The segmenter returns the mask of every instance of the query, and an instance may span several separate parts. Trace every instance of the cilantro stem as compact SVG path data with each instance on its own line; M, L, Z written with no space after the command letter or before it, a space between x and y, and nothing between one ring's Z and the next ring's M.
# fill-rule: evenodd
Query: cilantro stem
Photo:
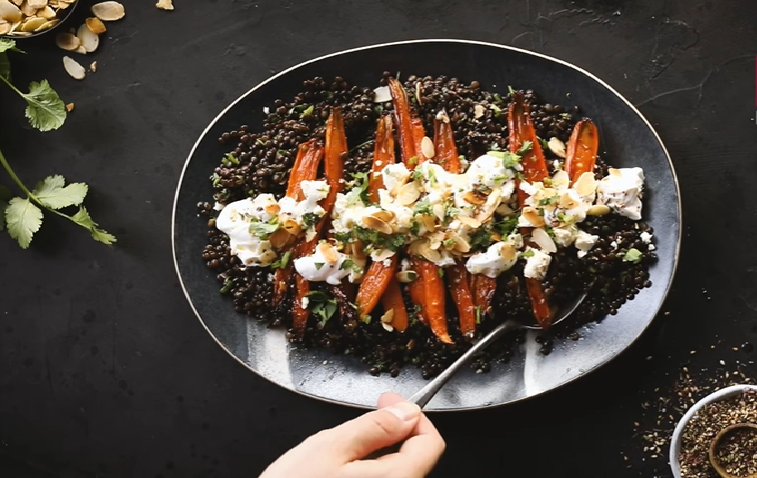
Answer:
M0 80L1 80L9 87L13 90L19 95L23 97L24 95L21 91L16 88L7 78L2 75L0 75Z

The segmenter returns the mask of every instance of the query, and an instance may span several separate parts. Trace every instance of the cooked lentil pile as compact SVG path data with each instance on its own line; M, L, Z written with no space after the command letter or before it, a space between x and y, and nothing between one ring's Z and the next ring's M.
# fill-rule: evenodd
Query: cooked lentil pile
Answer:
M325 140L325 125L333 107L342 107L349 151L344 163L345 176L371 171L377 120L393 110L392 102L374 103L374 87L350 85L343 77L328 79L317 77L303 82L303 90L291 99L276 99L262 114L262 127L256 122L223 134L218 140L227 153L209 177L214 189L213 199L197 205L208 222L208 242L201 254L208 267L217 274L221 293L228 295L237 311L257 320L270 321L272 326L291 327L291 297L274 309L272 270L268 267L245 267L230 250L228 237L216 228L214 202L222 205L263 193L271 193L278 199L284 195L299 145L311 139ZM580 260L572 248L561 248L554 254L543 284L549 303L559 307L587 289L590 293L568 323L558 325L538 339L543 353L549 353L556 337L578 339L575 327L616 314L619 308L650 284L648 268L657 258L649 239L654 232L646 224L615 214L588 216L580 227L598 238L593 248ZM423 120L427 135L432 130L433 120L443 108L448 115L460 155L470 161L492 150L508 151L507 109L515 93L525 96L552 175L564 161L545 144L553 137L566 143L582 113L577 109L543 101L533 90L513 90L506 94L489 93L479 81L464 82L456 78L411 76L403 83L414 109ZM306 347L325 347L337 353L360 356L374 376L386 371L395 377L406 364L418 365L424 378L435 376L470 346L470 340L460 335L455 306L448 300L449 332L455 343L443 345L428 328L413 317L414 305L405 286L403 294L412 324L402 333L386 331L379 320L364 320L348 312L326 321L311 315L302 343ZM521 261L499 277L491 316L482 317L476 333L481 336L509 317L530 321L534 319L524 281ZM516 342L524 340L517 333L477 358L472 365L480 372L487 372L492 359L508 360ZM608 174L608 164L598 156L594 173L597 181ZM310 290L326 292L324 283L313 282ZM386 71L378 83L384 87L392 75ZM297 340L291 329L288 338Z

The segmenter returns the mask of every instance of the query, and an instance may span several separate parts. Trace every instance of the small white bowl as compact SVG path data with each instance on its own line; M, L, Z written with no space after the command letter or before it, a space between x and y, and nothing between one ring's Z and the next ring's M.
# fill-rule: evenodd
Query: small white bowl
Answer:
M711 404L737 395L747 390L753 390L757 391L757 386L751 385L736 385L721 389L705 397L693 405L681 419L674 430L671 440L670 446L669 461L674 478L681 478L679 457L680 453L682 433L692 417L704 407Z

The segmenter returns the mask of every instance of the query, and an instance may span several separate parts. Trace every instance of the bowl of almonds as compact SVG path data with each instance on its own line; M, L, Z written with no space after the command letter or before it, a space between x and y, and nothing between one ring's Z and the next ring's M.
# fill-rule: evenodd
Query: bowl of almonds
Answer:
M0 0L0 37L12 38L14 39L35 37L52 30L69 17L78 4L80 0Z

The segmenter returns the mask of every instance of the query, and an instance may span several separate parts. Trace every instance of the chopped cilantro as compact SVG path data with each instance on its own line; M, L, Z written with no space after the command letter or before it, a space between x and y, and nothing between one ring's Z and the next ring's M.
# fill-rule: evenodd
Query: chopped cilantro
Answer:
M423 178L423 175L421 170L420 169L416 169L412 172L411 179L414 180L419 180Z
M517 93L516 90L513 89L512 86L508 85L508 93L512 96L513 96Z
M292 250L289 250L280 257L279 260L275 261L271 266L273 268L285 269L286 268L288 264L292 254Z
M405 244L406 234L401 234L385 235L375 230L366 228L357 225L354 230L355 232L355 236L366 245L366 249L388 249L395 252Z
M553 205L557 203L559 199L560 198L556 195L539 200L538 202L538 206L544 206Z
M576 217L577 216L565 214L561 212L559 212L558 214L557 212L557 217L558 221L563 222L561 223L569 224L575 221Z
M249 228L249 232L251 235L259 237L260 239L267 240L271 234L278 230L281 225L277 222L271 223L267 223L255 221L250 224Z
M475 314L476 320L476 324L480 324L481 322L482 315L481 310L481 306L479 305L480 306L476 306L476 316Z
M230 278L226 278L222 287L219 292L222 294L226 294L230 292L232 288L233 284L232 279Z
M225 157L225 160L235 165L239 165L240 163L238 159L231 153L227 153Z
M303 214L302 219L303 222L306 226L311 227L315 225L319 220L322 217L314 213L311 212Z
M520 255L520 257L525 258L529 258L534 256L535 254L533 250L529 250L522 252Z
M501 108L500 108L495 104L490 104L489 108L493 110L494 112L494 116L498 118L501 114Z
M438 270L438 276L441 278L445 277L444 276L444 269L440 267Z
M453 247L456 243L457 242L453 239L448 239L443 241L442 242L443 246L447 248L449 248Z
M516 216L511 218L507 218L501 221L494 224L494 227L500 235L505 236L511 234L517 227L518 219Z
M338 304L335 298L332 297L328 294L322 291L311 291L306 296L308 299L308 307L313 313L313 314L321 319L321 327L325 326L328 321L336 312L338 308Z
M623 262L631 262L637 264L641 262L642 258L642 253L638 250L634 248L630 248L623 257Z
M488 248L491 244L491 235L489 231L485 229L479 229L470 234L470 243L471 249L476 249L480 248L483 249Z
M551 238L555 238L555 233L553 228L549 227L545 227L545 230L547 233Z
M410 231L413 236L419 236L420 234L421 223L417 221L413 221L411 224Z
M319 270L325 265L325 263L319 262L314 262L314 265L318 271Z
M427 198L416 203L413 208L413 214L432 214L432 206Z
M460 209L455 207L450 204L447 204L445 208L445 218L450 219L456 217L460 214Z
M352 176L353 180L352 190L359 190L359 196L363 203L367 205L371 203L370 199L368 195L369 191L368 190L370 183L369 173L363 172L358 173L354 173L350 176Z
M527 153L533 149L533 142L531 141L524 141L521 146L516 153L517 154L521 156L525 155Z
M543 150L547 150L549 149L548 142L547 140L540 138L537 137L537 139L541 146Z
M361 315L361 320L366 324L370 324L372 319L373 318L369 315L363 315L362 317Z
M342 233L340 232L336 232L334 236L337 242L340 242L344 244L352 242L352 233L350 232L346 232Z
M412 156L408 161L410 165L417 165L419 162L419 158L416 156Z

